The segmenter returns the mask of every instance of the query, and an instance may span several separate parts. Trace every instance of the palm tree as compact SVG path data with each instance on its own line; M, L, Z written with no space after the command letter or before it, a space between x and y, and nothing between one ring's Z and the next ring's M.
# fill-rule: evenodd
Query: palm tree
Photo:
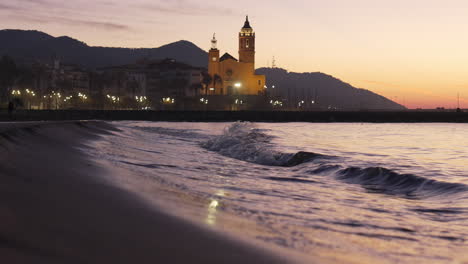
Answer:
M13 59L7 56L2 56L0 60L0 103L1 103L5 100L7 100L10 96L11 88L14 84L18 76L18 69L16 64Z
M216 90L216 86L218 83L222 84L222 79L220 75L216 74L215 73L213 80L215 90Z
M205 88L205 95L208 95L208 88L209 84L211 84L213 80L212 76L205 72L201 74L203 75L202 78L202 83L204 84Z

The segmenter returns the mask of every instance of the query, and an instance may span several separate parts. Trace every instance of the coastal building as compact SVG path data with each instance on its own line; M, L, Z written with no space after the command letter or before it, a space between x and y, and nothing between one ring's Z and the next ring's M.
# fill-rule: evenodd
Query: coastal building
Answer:
M208 73L211 78L211 83L204 89L208 89L208 94L215 95L258 95L263 92L265 84L265 75L255 75L255 33L249 21L247 16L244 25L239 33L239 60L228 53L226 53L220 57L220 52L217 47L217 41L215 35L213 36L211 49L209 51Z
M111 99L116 98L122 101L126 98L131 100L136 99L141 106L143 102L141 98L148 101L154 109L159 109L159 106L163 104L183 101L185 98L197 96L201 93L201 81L203 69L179 62L173 59L155 60L148 60L144 59L134 64L100 68L99 73L104 77L103 94L109 95ZM129 102L124 105L132 105Z

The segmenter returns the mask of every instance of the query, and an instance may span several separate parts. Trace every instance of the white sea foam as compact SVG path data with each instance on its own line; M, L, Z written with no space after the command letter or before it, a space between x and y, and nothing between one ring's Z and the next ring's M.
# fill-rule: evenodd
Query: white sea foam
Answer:
M292 154L284 153L275 150L271 141L273 137L264 133L253 124L248 122L237 122L225 128L222 135L213 137L202 144L203 147L209 150L217 152L222 155L249 162L265 165L280 166L286 163L292 156Z

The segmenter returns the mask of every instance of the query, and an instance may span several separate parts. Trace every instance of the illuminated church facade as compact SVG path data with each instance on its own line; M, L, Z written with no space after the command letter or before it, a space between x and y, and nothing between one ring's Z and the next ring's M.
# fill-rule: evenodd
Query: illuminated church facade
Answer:
M246 20L239 34L239 59L234 58L233 56L227 53L220 57L220 52L217 48L217 41L214 35L211 42L212 46L209 52L208 74L212 77L212 81L209 87L209 94L218 95L258 95L263 92L265 85L265 75L255 75L255 33L249 21L247 16Z

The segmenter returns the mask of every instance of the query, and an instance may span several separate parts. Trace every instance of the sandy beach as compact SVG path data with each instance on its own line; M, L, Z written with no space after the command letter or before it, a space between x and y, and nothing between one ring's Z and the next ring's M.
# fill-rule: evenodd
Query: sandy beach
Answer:
M0 227L0 255L3 263L292 263L292 259L280 256L271 250L253 245L212 231L166 213L141 201L137 196L113 185L99 175L107 172L88 159L78 149L87 140L92 140L98 133L106 133L112 126L101 122L69 122L67 123L0 123Z

